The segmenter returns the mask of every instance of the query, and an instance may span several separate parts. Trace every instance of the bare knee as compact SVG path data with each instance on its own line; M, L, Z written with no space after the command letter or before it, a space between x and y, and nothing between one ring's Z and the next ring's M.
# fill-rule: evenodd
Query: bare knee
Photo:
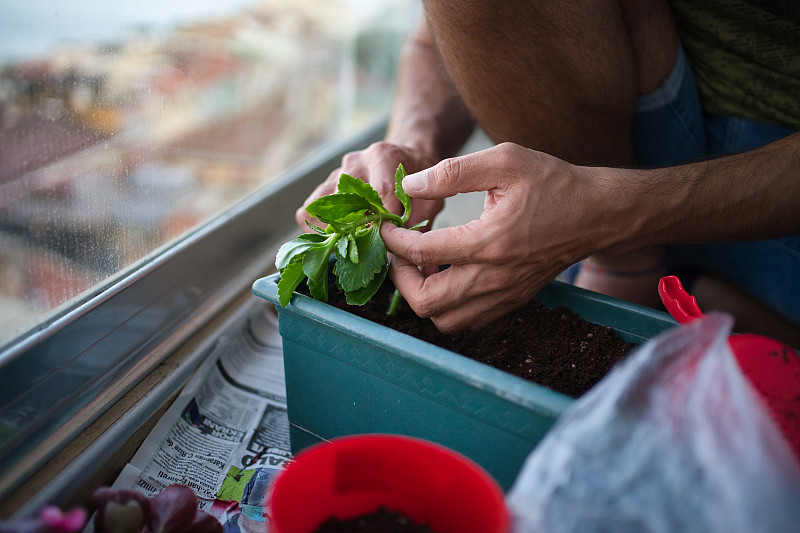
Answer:
M587 2L534 2L515 0L500 2L477 1L445 3L439 0L426 0L425 5L432 33L449 76L473 116L495 142L509 141L552 154L575 163L609 164L628 164L630 160L629 126L638 89L633 52L618 3L614 0Z

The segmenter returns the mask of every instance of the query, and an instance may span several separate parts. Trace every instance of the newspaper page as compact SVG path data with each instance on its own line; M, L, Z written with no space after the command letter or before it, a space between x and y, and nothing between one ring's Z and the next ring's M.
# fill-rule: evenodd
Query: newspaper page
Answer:
M291 459L281 343L274 308L267 304L248 317L241 328L221 338L176 400L156 426L114 484L114 488L134 488L151 497L169 485L179 483L191 487L199 498L199 508L215 516L223 525L226 532L236 533L253 529L266 530L267 515L264 505L266 490L271 480Z

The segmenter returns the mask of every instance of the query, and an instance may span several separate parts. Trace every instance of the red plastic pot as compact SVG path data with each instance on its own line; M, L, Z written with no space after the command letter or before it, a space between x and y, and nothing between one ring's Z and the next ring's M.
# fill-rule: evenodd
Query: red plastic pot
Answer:
M270 512L269 533L311 533L331 516L341 519L355 518L377 510L382 506L401 513L417 523L424 523L435 533L508 533L509 520L503 494L496 482L474 462L451 449L423 440L395 435L364 435L340 438L306 449L274 480L268 495Z
M743 373L759 395L789 444L799 464L800 462L800 358L793 348L778 341L764 336L752 334L738 334L729 336L729 345ZM676 276L665 276L660 279L658 290L662 302L673 317L682 325L704 316L694 296L687 293Z

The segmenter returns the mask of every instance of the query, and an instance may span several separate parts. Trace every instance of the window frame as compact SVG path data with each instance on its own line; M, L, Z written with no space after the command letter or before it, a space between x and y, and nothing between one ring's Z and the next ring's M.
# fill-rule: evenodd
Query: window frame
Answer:
M15 433L0 438L0 500L4 498L102 414L187 339L249 287L255 279L274 270L274 255L279 245L300 232L294 221L294 212L315 187L337 168L344 154L382 139L386 125L386 117L354 135L323 147L279 177L208 222L155 253L42 324L0 348L0 374L5 384L0 391L0 419L17 418L23 424Z

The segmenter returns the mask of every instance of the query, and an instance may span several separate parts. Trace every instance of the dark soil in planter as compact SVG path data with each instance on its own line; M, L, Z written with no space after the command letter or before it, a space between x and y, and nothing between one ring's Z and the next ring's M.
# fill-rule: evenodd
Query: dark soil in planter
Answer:
M479 332L464 332L450 337L438 331L430 320L419 318L404 301L396 316L386 316L393 288L388 281L371 301L363 306L351 306L346 304L343 293L339 291L331 296L330 303L349 312L508 372L573 397L578 397L599 381L635 344L624 342L612 328L589 323L567 308L550 309L535 301L499 319Z
M417 524L401 513L387 509L382 507L375 512L351 519L339 519L332 517L325 521L320 527L316 529L314 533L433 533L427 526Z

